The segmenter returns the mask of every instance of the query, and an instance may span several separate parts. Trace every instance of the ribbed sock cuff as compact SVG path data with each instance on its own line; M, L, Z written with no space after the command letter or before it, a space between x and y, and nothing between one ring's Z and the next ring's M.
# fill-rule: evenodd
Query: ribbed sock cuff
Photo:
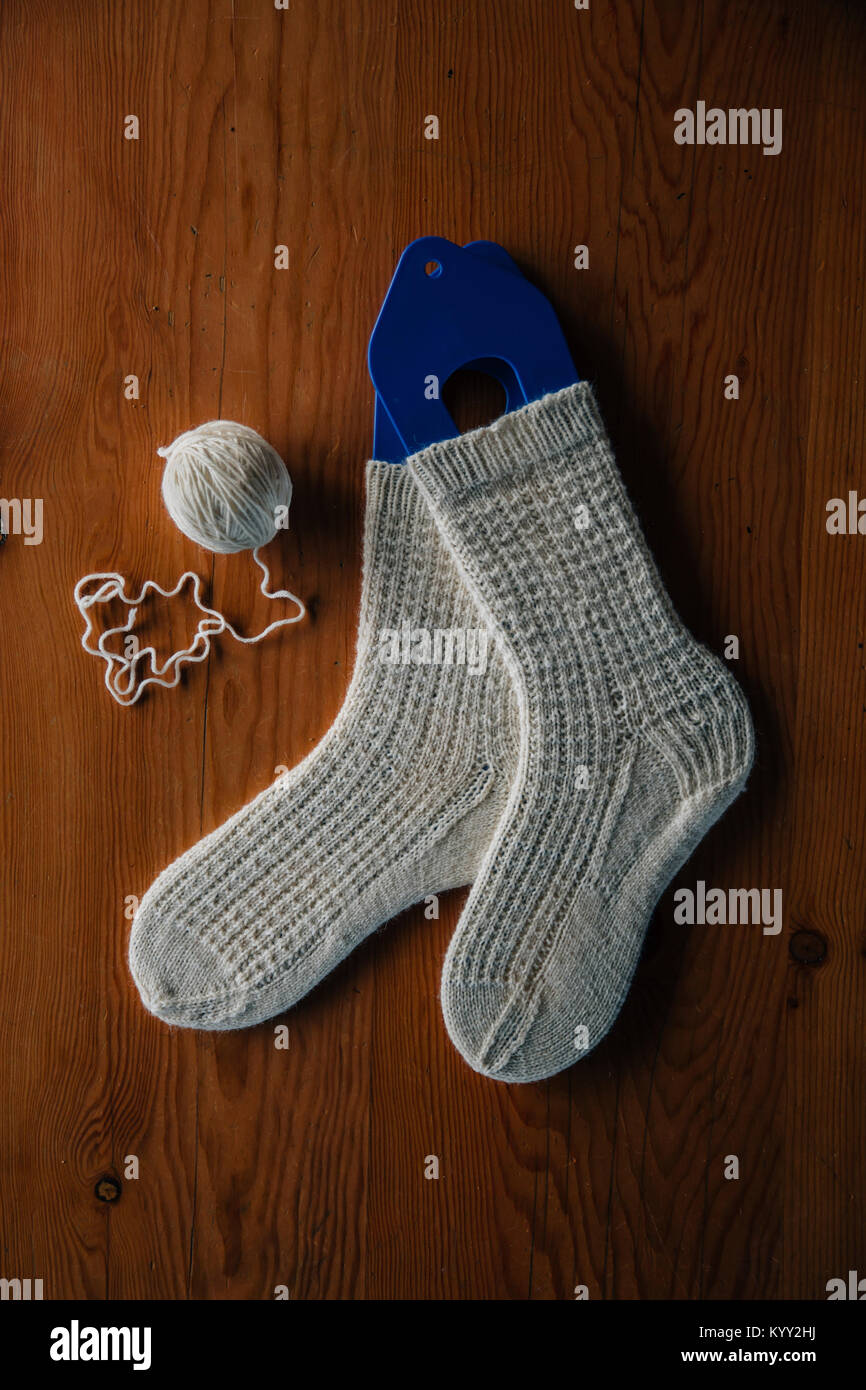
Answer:
M489 425L458 437L431 445L410 458L407 465L434 502L460 498L500 483L526 479L538 465L563 456L571 456L608 439L591 384L579 382L502 416Z
M374 460L369 460L366 465L366 493L367 527L374 523L376 519L384 515L400 524L414 528L419 523L430 528L426 506L404 465Z

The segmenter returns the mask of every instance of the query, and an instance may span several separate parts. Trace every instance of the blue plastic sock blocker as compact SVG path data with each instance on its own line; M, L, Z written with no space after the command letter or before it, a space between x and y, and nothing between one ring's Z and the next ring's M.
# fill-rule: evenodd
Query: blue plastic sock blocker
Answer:
M369 341L368 366L376 393L373 455L377 460L398 463L431 443L459 436L459 431L441 399L442 386L461 367L484 371L500 382L506 393L506 413L580 380L554 311L547 298L526 279L505 249L491 241L473 241L461 247L441 237L422 237L411 242L402 253Z

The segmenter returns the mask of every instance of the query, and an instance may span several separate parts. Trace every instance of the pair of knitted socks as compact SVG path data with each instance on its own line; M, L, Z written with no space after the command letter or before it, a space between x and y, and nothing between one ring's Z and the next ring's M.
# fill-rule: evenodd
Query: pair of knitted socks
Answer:
M356 662L347 698L334 724L311 755L163 872L140 902L130 942L130 965L146 1007L168 1023L211 1030L257 1024L296 1003L367 935L416 900L468 883L474 884L445 958L441 989L444 1018L453 1042L472 1067L498 1080L524 1082L550 1077L596 1046L614 1022L629 986L652 910L670 879L743 786L753 758L753 731L745 699L722 663L686 632L663 588L624 490L590 386L581 382L459 438L431 446L403 465L368 463L362 592Z

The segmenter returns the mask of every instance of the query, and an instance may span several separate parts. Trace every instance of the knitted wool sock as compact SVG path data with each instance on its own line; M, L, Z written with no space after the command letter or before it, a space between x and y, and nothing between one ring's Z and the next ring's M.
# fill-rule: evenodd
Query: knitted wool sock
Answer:
M374 462L368 464L362 591L356 662L346 701L330 731L306 759L165 870L144 896L133 921L129 963L145 1006L169 1024L210 1029L234 1029L263 1021L295 1003L377 927L423 897L471 882L506 801L520 746L515 699L503 664L405 466Z
M746 701L724 666L684 630L663 587L620 479L590 386L583 383L555 393L466 436L428 447L409 464L477 603L496 633L515 683L521 722L521 755L509 800L447 952L440 991L446 1025L456 1046L473 1068L499 1080L524 1082L548 1078L597 1045L615 1020L629 986L651 913L664 888L712 824L742 789L753 757L753 735Z

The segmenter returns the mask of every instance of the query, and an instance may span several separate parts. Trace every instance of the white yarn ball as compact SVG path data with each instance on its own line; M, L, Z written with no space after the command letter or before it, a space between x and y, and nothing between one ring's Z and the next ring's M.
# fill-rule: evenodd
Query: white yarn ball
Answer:
M289 507L293 488L284 462L274 448L253 429L231 421L215 420L181 434L167 447L157 451L166 461L161 490L166 507L180 530L189 538L212 551L226 554L260 547L272 540L278 528L277 507Z

